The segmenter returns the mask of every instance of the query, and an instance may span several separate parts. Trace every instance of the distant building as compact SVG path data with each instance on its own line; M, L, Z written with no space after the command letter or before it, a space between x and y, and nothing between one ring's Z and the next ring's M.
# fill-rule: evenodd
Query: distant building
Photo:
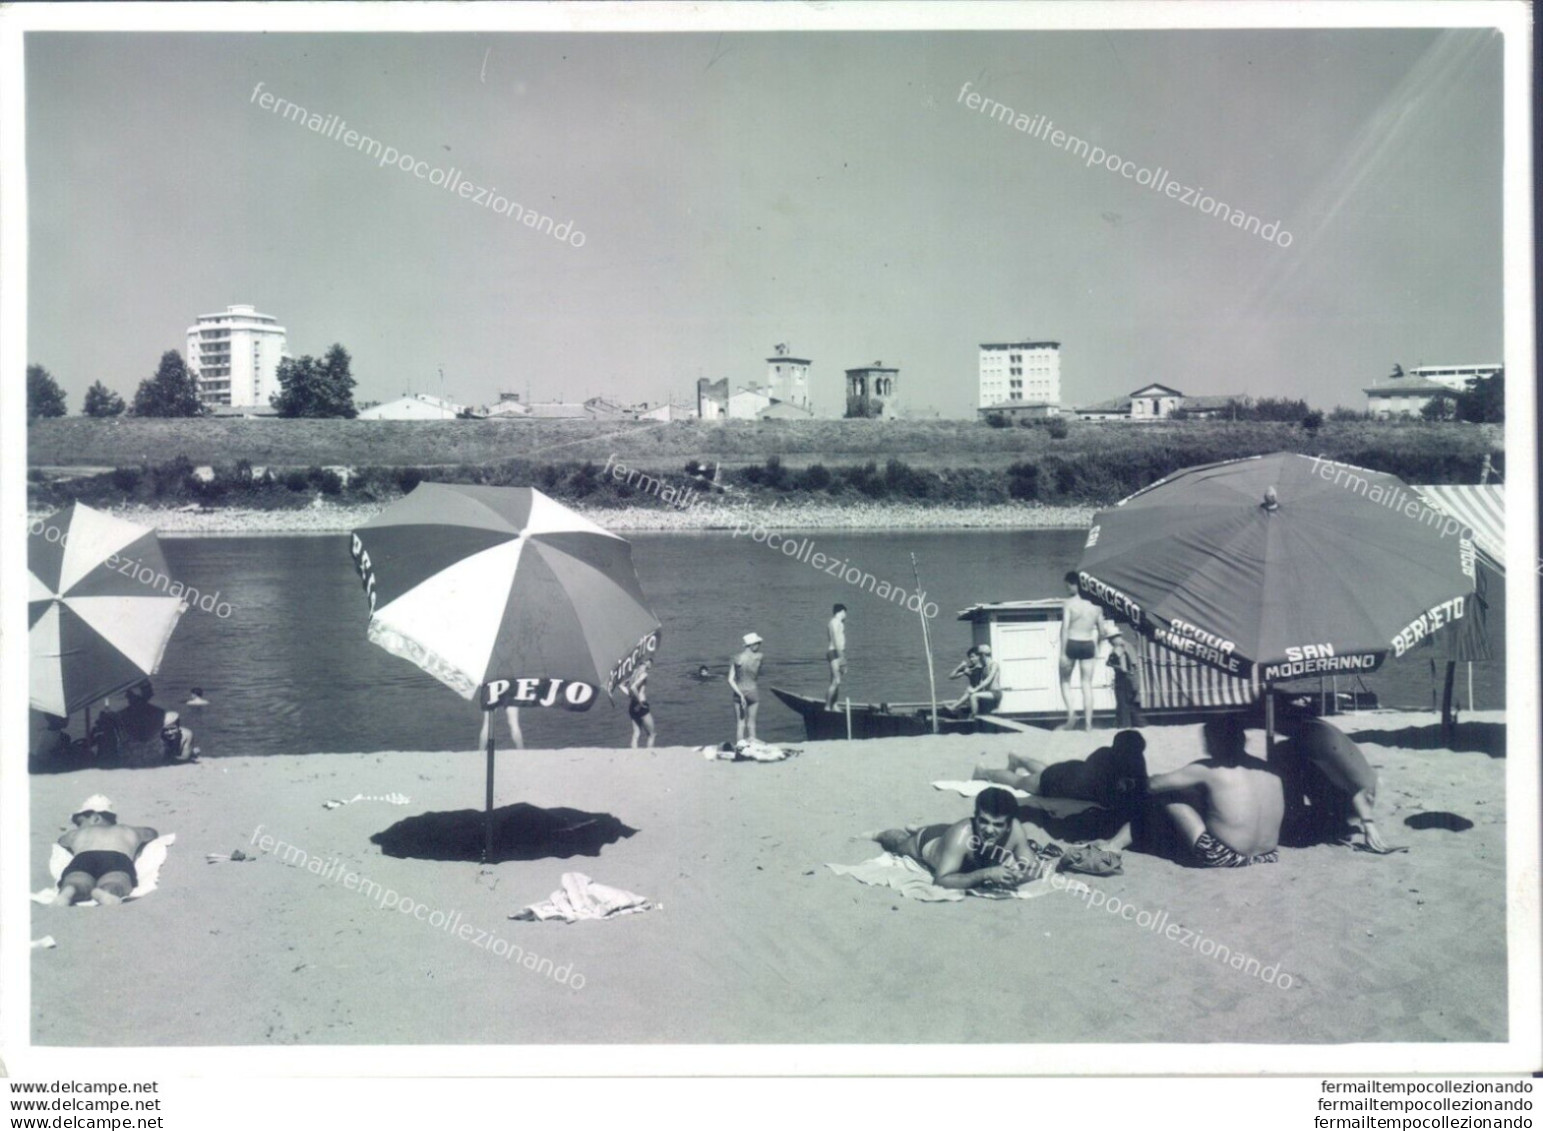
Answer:
M1477 379L1492 376L1503 368L1500 364L1483 365L1439 366L1418 366L1408 371L1407 377L1411 379L1422 379L1446 386L1453 391L1461 392L1470 390Z
M583 405L590 417L594 419L623 419L630 415L630 410L624 405L601 396L597 396L584 400Z
M774 346L774 355L768 359L767 392L772 399L808 411L811 407L810 403L808 377L811 360L792 356L788 345L780 343Z
M592 414L585 404L566 402L533 402L529 405L530 417L538 419L592 419Z
M846 417L893 419L898 414L898 368L885 367L880 360L869 366L846 370Z
M1021 404L1052 407L1041 416L1058 414L1061 399L1060 342L1024 340L1016 342L984 343L979 346L979 368L978 409Z
M1433 366L1415 367L1402 376L1394 377L1363 390L1367 396L1369 417L1377 418L1404 416L1419 416L1433 398L1469 391L1478 378L1491 376L1500 371L1502 366L1496 365Z
M1184 402L1183 392L1160 384L1153 383L1129 395L1132 422L1170 417Z
M724 420L728 414L729 384L727 377L714 382L701 377L697 383L697 416L703 420Z
M521 402L520 393L508 392L502 392L497 403L487 408L483 416L489 419L521 419L528 418L531 414L530 407Z
M651 407L645 402L635 407L632 411L635 418L641 421L665 422L691 419L693 415L689 407L670 401Z
M728 398L726 415L730 419L755 419L761 411L771 406L772 402L771 396L758 386L736 389Z
M463 406L429 394L411 394L361 411L356 418L362 420L402 421L428 420L455 420L466 411Z
M813 413L809 408L792 403L773 399L768 405L757 412L757 419L766 420L808 420L813 419Z
M271 397L281 391L276 374L287 345L286 332L273 316L257 313L253 305L231 305L222 313L200 315L187 330L187 363L198 384L200 400L207 406L268 407Z
M1124 397L1076 408L1074 412L1078 419L1088 421L1153 422L1171 418L1182 409L1186 418L1207 419L1225 416L1245 399L1237 395L1208 395L1188 396L1170 386L1154 383L1143 387Z

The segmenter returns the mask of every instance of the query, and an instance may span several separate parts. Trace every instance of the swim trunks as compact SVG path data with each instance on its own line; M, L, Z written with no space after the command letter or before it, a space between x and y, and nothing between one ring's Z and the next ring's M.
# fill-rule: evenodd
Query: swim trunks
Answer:
M629 702L628 710L629 716L633 721L638 722L650 714L650 707L648 703L644 701L633 700Z
M1247 857L1225 845L1208 832L1202 832L1194 843L1193 849L1197 862L1206 867L1215 868L1219 867L1230 868L1244 867L1253 864L1273 863L1278 862L1278 851L1273 850L1268 852Z
M100 880L103 876L115 872L121 872L128 875L132 887L139 884L133 860L124 853L116 851L89 850L81 852L74 856L64 870L59 886L62 887L65 878L74 873L85 873L95 880Z
M1065 646L1065 654L1068 660L1080 660L1093 659L1096 655L1096 642L1089 640L1068 639Z

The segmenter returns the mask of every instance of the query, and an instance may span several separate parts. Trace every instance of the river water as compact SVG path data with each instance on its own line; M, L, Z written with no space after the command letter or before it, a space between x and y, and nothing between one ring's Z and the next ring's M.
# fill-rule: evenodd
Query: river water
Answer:
M180 620L156 681L158 703L174 708L198 685L211 705L183 710L205 756L397 750L467 750L475 747L481 718L475 707L418 669L366 641L367 606L343 536L167 539L162 542L171 575L207 594L218 590L223 616L193 608ZM754 630L766 638L760 733L773 741L802 739L802 721L765 691L773 684L814 696L823 696L825 627L833 601L849 605L847 693L855 700L926 700L929 686L918 614L758 543L723 533L633 534L633 562L663 627L663 642L649 690L662 745L715 743L733 737L733 708L723 675L743 633ZM1063 572L1075 565L1085 536L1081 531L809 532L813 549L913 594L911 552L915 554L930 611L940 695L958 688L943 679L969 642L969 626L954 619L959 610L978 602L1059 596ZM529 746L625 746L630 735L624 696L613 709L603 698L587 714L527 709L521 717ZM1366 679L1387 706L1431 707L1430 662L1418 653ZM1504 664L1474 664L1476 707L1503 707ZM700 683L693 674L705 663L714 678ZM1493 626L1504 622L1502 603L1490 614ZM1459 698L1467 702L1465 673L1459 675Z

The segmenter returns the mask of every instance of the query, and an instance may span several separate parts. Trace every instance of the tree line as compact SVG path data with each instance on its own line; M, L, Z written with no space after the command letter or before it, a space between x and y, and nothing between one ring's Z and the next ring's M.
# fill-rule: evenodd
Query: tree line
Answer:
M270 404L282 418L354 417L358 414L352 398L356 382L351 373L351 357L341 344L334 344L323 357L283 358L276 372L281 391L270 397ZM94 382L83 397L82 411L85 416L104 418L125 415L160 418L195 417L208 414L209 409L200 396L197 376L188 366L178 350L165 351L154 374L140 383L131 404L100 381ZM65 416L68 412L66 394L44 365L27 366L27 420Z

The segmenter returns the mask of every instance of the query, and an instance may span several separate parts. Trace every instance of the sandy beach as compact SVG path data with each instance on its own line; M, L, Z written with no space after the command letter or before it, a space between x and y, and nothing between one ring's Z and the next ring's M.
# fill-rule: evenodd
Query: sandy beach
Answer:
M830 504L798 503L775 506L737 500L699 508L572 507L596 523L615 532L694 531L733 530L739 507L749 520L777 530L1055 529L1087 529L1097 508L1040 504L1008 504L989 506L934 506L886 502ZM324 504L293 510L266 510L235 508L163 508L136 506L106 508L108 512L169 537L209 535L343 535L379 514L386 504L338 505ZM28 522L47 518L47 512L31 512Z
M1383 776L1379 812L1386 839L1411 851L1384 858L1333 845L1283 851L1278 865L1211 873L1128 852L1124 873L1089 886L1291 976L1284 989L1063 892L1028 900L920 904L830 873L826 862L856 863L876 854L863 831L965 816L969 802L930 786L1025 748L1051 760L1084 756L1103 735L941 736L805 746L801 758L769 765L710 762L691 749L500 752L498 800L510 822L501 862L484 868L469 858L479 843L484 762L480 752L230 757L156 770L85 771L32 777L31 888L45 886L49 847L86 794L107 792L124 821L178 834L154 894L119 909L32 907L32 936L53 935L57 948L32 951L33 1041L43 1045L145 1045L766 1042L1209 1042L1288 1043L1493 1041L1506 1039L1504 715L1466 715L1454 750L1437 748L1430 714L1377 713L1339 719ZM570 924L509 921L507 915L552 893L567 870L646 895L663 906L616 921ZM339 881L345 867L421 905L566 968L568 984L394 909ZM1198 727L1149 728L1149 768L1160 773L1198 756ZM114 994L80 994L83 974L122 971ZM328 810L326 800L400 792L410 804L363 801ZM257 852L254 863L205 863L205 852ZM269 834L322 865L258 847ZM984 973L994 1008L980 1008Z

